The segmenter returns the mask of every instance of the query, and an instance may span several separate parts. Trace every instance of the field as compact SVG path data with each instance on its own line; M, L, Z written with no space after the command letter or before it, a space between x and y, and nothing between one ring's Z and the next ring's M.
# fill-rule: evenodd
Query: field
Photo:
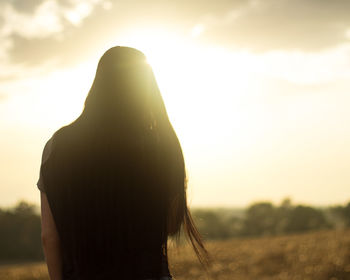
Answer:
M260 279L276 279L305 280L309 279L326 280L350 280L350 230L340 231L329 230L312 233L274 237L270 237L239 239L233 239L225 241L208 242L207 246L213 258L213 264L209 274L204 273L190 247L186 246L177 249L171 248L169 253L170 269L176 280L214 279L227 280ZM14 279L18 280L49 279L45 263L32 263L28 264L0 266L0 280Z

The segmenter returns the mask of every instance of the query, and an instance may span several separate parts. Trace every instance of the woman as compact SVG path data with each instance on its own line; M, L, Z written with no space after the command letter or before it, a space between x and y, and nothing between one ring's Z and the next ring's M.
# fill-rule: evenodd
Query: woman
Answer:
M113 279L172 279L168 266L167 247L168 237L172 236L178 239L182 226L190 240L197 255L202 264L208 264L208 254L196 229L187 206L186 191L186 177L184 160L180 144L169 119L151 67L147 63L144 54L136 49L118 46L110 49L100 59L94 81L85 101L83 112L75 121L57 130L46 144L43 153L39 179L37 185L41 192L42 228L42 242L51 280L72 279L96 280Z

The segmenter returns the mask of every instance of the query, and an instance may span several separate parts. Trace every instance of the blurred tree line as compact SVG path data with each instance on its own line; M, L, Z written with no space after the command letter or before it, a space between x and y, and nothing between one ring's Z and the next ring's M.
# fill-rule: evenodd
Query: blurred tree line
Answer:
M304 232L314 230L350 227L350 202L344 206L340 205L331 207L319 208L303 205L293 205L290 199L286 198L279 205L275 205L270 202L256 202L252 204L245 209L214 209L210 208L204 209L192 209L193 218L199 230L206 240L217 240L226 239L234 237L244 237L274 235ZM26 202L22 200L13 207L6 209L0 209L0 263L11 262L40 260L44 260L43 252L41 242L41 220L38 206Z
M43 260L44 258L41 243L41 219L37 210L37 206L33 204L30 204L24 201L20 201L13 208L5 209L0 209L0 262L2 263L6 262L34 260Z
M305 205L294 205L289 198L285 198L278 206L270 202L255 202L243 211L225 209L198 209L192 210L193 216L199 230L206 239L225 239L233 237L242 237L276 235L313 231L323 229L337 229L350 227L350 202L344 206L339 205L331 207L317 208Z

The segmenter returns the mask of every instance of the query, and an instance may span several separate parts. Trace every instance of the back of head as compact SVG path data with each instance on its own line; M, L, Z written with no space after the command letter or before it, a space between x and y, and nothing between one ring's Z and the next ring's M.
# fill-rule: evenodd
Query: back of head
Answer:
M137 50L125 47L114 47L106 52L100 60L94 81L86 99L83 112L74 122L61 128L54 134L51 155L42 167L43 178L47 196L62 242L66 267L71 266L72 271L84 279L108 279L113 268L115 275L124 275L132 279L147 275L151 277L161 272L162 255L166 257L166 241L170 233L168 227L169 207L174 199L178 200L176 230L180 230L186 208L185 179L185 166L180 144L170 123L154 75L143 54Z
M102 57L99 62L93 84L85 102L85 106L84 111L96 118L103 118L103 122L112 122L114 126L122 116L123 119L122 124L128 125L130 130L135 125L150 125L156 118L158 122L169 122L163 101L160 93L152 70L143 53L135 49L126 47L115 47L108 50Z

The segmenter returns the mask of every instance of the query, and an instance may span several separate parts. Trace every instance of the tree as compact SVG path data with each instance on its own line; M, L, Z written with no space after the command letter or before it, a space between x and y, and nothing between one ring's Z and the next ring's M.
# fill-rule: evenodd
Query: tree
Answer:
M194 220L199 230L204 237L210 239L224 239L230 237L230 233L228 225L224 220L221 215L212 210L194 210L193 213Z
M0 210L0 260L4 261L15 260L43 260L44 257L41 245L41 223L40 216L35 213L35 206L24 201L20 201L12 210Z
M244 221L244 228L243 232L247 235L271 235L275 233L276 223L277 219L276 212L276 208L269 202L261 202L253 204L247 209L246 214Z
M288 220L288 224L286 227L286 232L301 232L311 230L319 229L329 227L329 225L326 220L325 216L321 210L318 210L308 206L298 205L291 212Z

